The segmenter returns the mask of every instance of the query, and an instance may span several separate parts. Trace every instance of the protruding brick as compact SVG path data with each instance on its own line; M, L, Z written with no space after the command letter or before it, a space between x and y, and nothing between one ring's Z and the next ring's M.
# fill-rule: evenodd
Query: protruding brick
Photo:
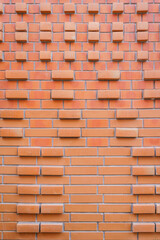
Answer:
M17 42L27 42L27 33L25 32L16 32L15 34L15 38Z
M27 23L25 22L16 22L16 31L21 31L19 32L23 31L21 32L26 31L27 31Z
M64 10L65 14L74 14L75 12L75 4L73 3L64 3Z
M41 207L41 213L44 214L59 214L63 213L63 205L56 205L46 204L42 204Z
M88 51L88 60L91 61L98 61L99 59L99 51Z
M121 31L119 32L123 31L123 22L113 22L112 25L112 32L118 32Z
M59 118L62 119L80 119L81 117L81 112L78 110L60 110L59 113Z
M52 38L52 33L50 32L40 32L40 41L45 42L51 42Z
M156 156L160 156L160 148L156 148Z
M11 80L27 80L28 78L28 72L25 70L6 70L6 75L5 73L6 79Z
M154 156L154 148L133 148L132 151L132 156L139 156L137 157L142 156L147 156L145 157L149 156L147 157Z
M138 22L137 25L137 31L148 31L148 22Z
M43 61L51 61L51 52L49 51L40 51L40 60Z
M65 137L69 138L67 137L72 138L76 138L80 137L80 129L72 129L74 128L70 129L66 128L68 129L59 129L58 132L58 136L60 137L64 137L67 138Z
M140 61L144 61L148 60L148 51L138 51L137 54L137 60Z
M73 71L71 70L53 70L52 73L52 79L55 80L73 80L74 76Z
M26 61L27 57L27 56L26 52L16 52L16 60L19 61Z
M19 166L17 169L17 174L20 175L32 175L30 176L35 175L40 175L40 167L32 166L27 167L29 166L22 167L24 166Z
M62 232L62 224L47 223L41 223L41 232L44 233L58 233Z
M15 6L16 11L18 14L22 14L23 12L23 14L27 12L27 4L25 3L16 3L16 8Z
M69 32L67 31L72 32L73 31L74 33L75 29L75 23L73 22L65 22L65 31Z
M152 195L155 194L155 186L153 185L133 185L133 194L139 195L143 194L141 195L147 195L145 194L149 195L148 194Z
M3 3L0 3L0 14L3 14Z
M6 98L9 99L27 99L28 97L28 92L24 90L6 90Z
M39 195L40 193L40 187L37 185L19 185L18 188L18 194L23 195Z
M123 32L113 32L112 34L112 38L113 42L119 42L123 41Z
M91 32L98 32L99 30L99 22L89 22L88 27L88 31Z
M39 231L39 223L17 223L17 232L20 233L38 233Z
M88 12L91 14L97 14L99 11L99 4L97 3L88 3Z
M29 148L25 148L21 147L23 148L18 148L18 155L21 156L40 156L40 148L31 148L27 147Z
M158 184L156 187L156 194L160 194L160 186Z
M75 52L73 51L65 51L64 56L65 61L74 61L75 59Z
M99 32L88 32L88 41L91 42L98 42L99 40Z
M156 207L156 213L159 214L160 214L160 204L157 204Z
M123 3L113 3L112 10L112 11L114 14L118 14L123 13L123 7L124 9Z
M59 195L63 194L63 186L41 186L41 194L44 195Z
M41 22L40 25L40 31L46 31L50 32L51 30L51 22Z
M132 174L137 176L142 175L142 176L145 175L143 176L148 175L154 175L155 174L155 170L154 167L150 166L133 166L132 169Z
M0 32L0 42L4 41L3 40L3 32Z
M138 110L117 110L116 115L117 119L133 119L138 118Z
M62 176L63 174L63 167L42 167L41 174L44 175L49 175Z
M0 61L4 60L3 59L3 53L4 52L0 51Z
M64 38L66 42L74 42L75 40L75 32L65 32L64 34Z
M74 94L73 90L53 90L52 93L52 99L73 99L74 98Z
M62 157L63 155L63 149L61 148L52 148L54 149L50 148L42 148L42 156L45 157Z
M160 98L160 90L144 90L143 95L144 99L155 99Z
M18 204L17 207L17 213L20 214L39 214L39 205L37 204Z
M144 73L144 80L160 80L160 70L145 70Z
M51 4L49 3L41 3L40 6L40 10L42 14L47 14L51 13Z
M156 168L156 175L160 175L160 167L158 165Z
M130 128L117 128L116 131L116 137L121 138L134 138L138 137L138 129Z
M133 232L155 232L155 224L153 223L133 223Z
M23 129L21 128L9 128L11 129L7 128L2 128L0 131L0 132L1 137L18 138L16 137L20 138L23 137Z
M119 90L99 90L98 93L98 99L118 99L120 97L120 93Z
M123 59L123 52L121 51L113 51L112 54L112 61L122 61Z
M98 71L98 80L116 80L120 79L120 71L116 70L110 70L104 71L106 70L100 70L102 71Z
M160 223L156 223L156 232L160 232Z
M154 214L155 212L155 204L133 204L133 213L136 214Z
M148 3L142 2L144 3L138 2L137 5L137 13L141 13L140 14L142 13L143 14L147 12L148 12Z
M1 110L0 114L1 118L8 119L23 119L24 115L24 112L21 110Z
M148 32L137 32L137 41L140 42L144 42L148 41Z

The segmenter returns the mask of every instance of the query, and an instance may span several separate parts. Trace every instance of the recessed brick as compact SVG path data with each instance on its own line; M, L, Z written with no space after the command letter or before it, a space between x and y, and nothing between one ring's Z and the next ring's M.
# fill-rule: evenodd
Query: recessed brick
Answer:
M19 61L26 61L27 57L27 56L26 52L16 52L16 60Z
M53 70L52 73L52 79L55 80L73 80L74 74L73 76L73 71L71 70Z
M17 207L17 213L20 214L39 214L39 205L37 204L18 204Z
M133 194L139 195L143 194L141 195L151 194L151 195L155 194L155 186L153 185L133 185Z
M65 51L64 53L64 57L65 61L74 61L75 59L75 52L73 51Z
M88 27L88 31L91 32L98 32L99 30L99 23L97 22L89 22Z
M75 12L75 4L73 3L64 3L64 10L65 14L74 14Z
M1 118L8 119L23 119L24 115L24 114L23 110L1 110L0 114Z
M99 40L99 32L88 32L88 41L91 42L98 42Z
M143 14L147 12L148 12L148 3L142 2L144 3L138 2L137 5L137 13L142 13Z
M99 61L99 51L88 51L88 60L91 61Z
M17 223L17 232L20 233L38 233L39 231L39 223Z
M123 13L123 7L124 9L123 3L113 3L112 8L112 13L117 14Z
M119 32L123 31L123 22L113 22L112 25L112 31L114 32L118 32L121 31Z
M106 70L102 70L98 71L98 80L116 80L120 79L120 71L117 70L113 71L115 70L110 70L104 71Z
M26 33L27 29L27 23L25 22L16 22L16 31L21 31L19 32L23 31L21 32L25 31Z
M74 42L75 40L75 32L65 32L64 34L64 38L66 42Z
M97 14L99 11L99 4L97 3L88 3L88 12L91 14Z
M130 128L116 128L116 137L121 138L134 138L138 137L138 129Z
M112 61L122 61L123 59L123 52L121 51L113 51L112 54Z
M148 51L138 51L137 54L137 61L144 61L148 60Z
M23 129L21 128L2 128L0 131L1 138L2 137L6 137L9 138L7 137L12 138L19 138L23 137Z
M62 157L63 155L63 149L61 148L56 148L58 149L54 148L53 149L51 148L42 148L42 156L45 157Z
M42 14L47 14L51 13L51 4L49 3L41 3L40 6L40 10Z
M49 51L40 51L40 60L43 61L51 61L51 52Z
M24 90L6 90L6 98L9 99L27 99L28 97L28 92Z
M75 29L75 23L73 22L65 22L65 31L69 32L67 31L72 32L73 31L74 33Z
M63 174L63 167L42 167L41 174L43 175L47 175L62 176Z
M160 97L160 90L144 90L143 95L144 99L159 99Z
M153 223L133 223L133 232L155 232L155 224Z
M50 32L40 32L40 41L45 42L51 42L52 38L52 33Z
M148 32L137 32L137 41L140 42L144 42L148 41Z
M148 157L154 156L154 148L133 148L132 151L132 155L135 156L147 156L145 157L149 156Z
M50 32L51 30L51 22L41 22L40 25L40 31L46 31Z
M63 137L67 138L66 137L72 138L76 138L80 137L80 129L59 129L58 132L58 136L63 138Z
M148 167L144 166L133 166L132 169L132 174L134 175L138 175L136 176L140 175L144 176L143 175L145 176L146 175L154 175L155 174L155 170L154 167L150 166L151 167L146 166Z
M32 175L30 176L35 175L40 175L40 168L38 167L32 166L34 167L31 166L27 167L29 166L22 167L24 166L19 166L17 169L17 174L20 175Z
M133 213L136 214L154 214L155 212L155 205L153 204L133 204Z
M21 195L39 195L40 193L40 187L37 185L19 185L18 188L18 192L17 193Z
M63 186L41 186L41 194L44 195L62 195L63 193Z
M62 119L80 119L81 117L81 112L78 110L60 110L59 113L59 118Z
M119 42L123 41L123 32L113 32L112 34L112 38L113 42Z
M118 99L120 97L120 93L119 90L99 90L98 93L98 99Z
M63 213L63 205L56 205L46 204L42 204L41 207L41 213L44 214L59 214Z
M160 70L145 70L144 73L144 80L160 80Z
M28 78L28 72L25 70L6 70L5 74L6 78L6 79L11 80L27 80Z
M23 14L27 12L27 4L25 3L16 3L15 7L16 6L15 8L17 13L21 14L22 12Z
M16 32L15 34L15 38L17 42L27 42L27 33L25 32Z
M48 223L41 223L41 230L39 230L43 233L58 233L62 232L62 224Z
M18 155L21 156L40 156L40 148L28 148L30 147L26 148L20 147L22 148L18 148Z
M71 90L53 90L52 93L52 99L73 99L74 97L74 92Z
M138 22L137 25L137 31L148 31L148 22Z

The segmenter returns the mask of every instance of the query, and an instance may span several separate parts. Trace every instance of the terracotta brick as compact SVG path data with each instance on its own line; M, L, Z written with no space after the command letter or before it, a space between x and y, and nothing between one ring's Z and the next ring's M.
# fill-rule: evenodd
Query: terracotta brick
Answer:
M65 61L74 61L75 59L75 52L73 51L65 51L64 53L64 57Z
M9 99L27 99L28 97L28 92L24 90L25 91L21 90L7 90L6 93L6 98Z
M41 3L40 6L40 10L42 14L47 14L51 13L51 4L49 3Z
M143 42L148 41L148 32L137 32L137 41L139 42Z
M16 193L23 195L29 195L27 194L32 195L32 194L35 195L40 194L40 187L37 185L19 185L18 188L18 192Z
M46 195L59 195L63 194L63 186L41 186L41 194Z
M17 232L20 233L38 233L39 231L39 223L17 223Z
M59 118L62 119L80 119L81 117L81 112L78 110L73 110L75 111L71 110L60 110L59 113Z
M117 110L116 115L117 118L120 119L133 119L138 118L138 111L136 110Z
M145 157L149 156L148 157L154 156L154 149L152 148L133 148L132 151L132 155L135 156L147 156Z
M98 80L119 80L120 78L120 73L117 69L116 71L111 70L103 71L105 70L101 71L103 70L99 71L98 72Z
M120 97L120 93L119 90L99 90L98 93L98 99L118 99Z
M88 27L88 31L91 32L98 32L99 30L99 23L97 22L89 22Z
M123 52L121 51L113 51L112 54L112 61L122 61L123 59Z
M21 156L40 156L40 149L38 148L18 148L18 155Z
M144 99L151 99L160 98L160 91L158 90L144 90L143 95Z
M75 12L75 4L73 3L64 3L64 10L65 14L74 14Z
M0 32L0 42L3 42L3 32Z
M112 32L118 32L121 31L119 32L123 31L123 22L113 22L112 25Z
M74 22L65 22L65 31L70 32L74 31L72 32L74 32L76 28L76 26Z
M75 32L65 32L64 34L64 38L66 42L74 42L75 40Z
M28 72L25 70L6 70L6 71L5 75L6 79L11 80L27 80L28 78Z
M0 114L1 118L8 119L23 119L24 115L24 112L21 110L1 110Z
M0 131L0 133L1 137L18 138L16 137L20 138L23 137L23 129L21 128L16 128L18 129L14 128L9 128L11 129L7 128L2 128Z
M88 3L88 12L91 14L97 14L99 11L99 4L97 3Z
M56 148L58 149L54 148L53 149L49 148L42 148L42 156L47 157L59 157L63 156L63 149L61 148Z
M137 60L140 61L144 61L148 60L148 51L138 51L137 54Z
M41 22L40 25L40 31L46 31L50 32L52 27L51 22Z
M155 224L153 223L133 223L133 232L155 232Z
M99 51L89 51L88 54L88 60L91 61L99 61Z
M160 186L156 186L156 194L160 194Z
M137 13L143 13L143 14L147 12L148 12L148 3L142 2L144 3L138 2L137 5Z
M32 166L28 167L24 167L20 166L17 168L17 174L20 175L40 175L40 168L38 167L30 167Z
M159 214L160 212L160 204L157 204L156 207L156 213Z
M21 31L19 32L23 31L21 32L26 31L27 31L27 23L25 22L16 22L16 31Z
M152 70L148 71L150 70L145 70L144 73L144 80L160 80L160 71L158 70Z
M27 42L27 33L25 32L16 32L15 34L15 38L17 42Z
M156 223L156 232L160 232L160 224L158 223Z
M4 4L0 3L0 14L3 14L3 5Z
M116 137L121 138L134 138L138 137L138 129L130 128L132 129L126 128L116 128Z
M80 137L80 129L59 129L58 132L58 136L61 137L66 137L64 138L68 137L72 138L76 138Z
M41 223L41 230L39 230L43 233L58 233L62 232L62 224L58 223L60 224L50 223Z
M22 52L24 51L20 52L16 52L16 60L19 61L26 61L27 60L27 56L26 52Z
M52 38L52 33L50 32L40 32L40 41L45 42L51 42Z
M154 175L155 174L155 170L154 167L148 167L144 166L146 167L140 166L136 166L132 167L132 174L135 175Z
M154 214L155 212L155 205L153 204L133 204L133 213L136 214Z
M113 3L112 7L112 11L114 14L118 14L123 13L123 9L124 9L123 3Z
M123 41L123 32L113 32L112 34L112 38L113 42L119 42Z
M0 51L0 61L3 61L3 53L4 52Z
M52 175L59 176L63 175L63 168L61 167L42 167L41 174L44 175Z
M27 12L27 4L25 3L16 3L15 8L17 13L21 13L19 14L23 13L23 14Z
M138 22L137 25L137 31L148 31L148 22Z
M74 92L71 90L53 90L52 93L52 99L73 99L74 97Z
M39 205L37 204L18 204L17 207L17 213L20 214L39 214Z
M41 213L44 214L62 214L63 212L63 205L56 205L46 204L42 204L41 207Z
M91 42L98 42L99 40L99 32L88 32L88 41Z
M153 195L151 194L155 194L155 187L152 185L133 185L133 194L138 194L139 195L144 194L142 195L146 194L144 195L148 194L146 195L150 194Z
M51 61L51 52L49 51L40 51L40 60L43 61Z
M55 80L73 80L74 76L74 74L72 70L62 70L64 71L57 70L53 70L52 73L52 79Z

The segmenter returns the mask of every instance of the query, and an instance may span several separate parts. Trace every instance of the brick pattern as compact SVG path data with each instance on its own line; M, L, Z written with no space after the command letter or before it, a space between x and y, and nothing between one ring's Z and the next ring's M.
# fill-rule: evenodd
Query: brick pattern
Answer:
M160 240L160 225L159 221L160 207L160 168L159 164L160 150L160 108L160 77L159 62L160 58L159 29L159 1L129 1L117 2L101 0L95 1L15 0L17 1L2 0L0 4L0 70L0 101L1 105L0 118L0 194L0 239L9 240L41 239L70 240Z

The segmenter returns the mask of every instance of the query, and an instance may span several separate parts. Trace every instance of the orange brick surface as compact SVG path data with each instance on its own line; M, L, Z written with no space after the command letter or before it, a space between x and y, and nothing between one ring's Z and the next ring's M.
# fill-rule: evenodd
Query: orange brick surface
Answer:
M159 0L110 1L46 0L1 0L0 6L0 165L0 240L46 240L50 239L59 240L160 240L160 225L159 221L160 207L160 68L160 43L159 26L160 18L159 14L160 4Z

